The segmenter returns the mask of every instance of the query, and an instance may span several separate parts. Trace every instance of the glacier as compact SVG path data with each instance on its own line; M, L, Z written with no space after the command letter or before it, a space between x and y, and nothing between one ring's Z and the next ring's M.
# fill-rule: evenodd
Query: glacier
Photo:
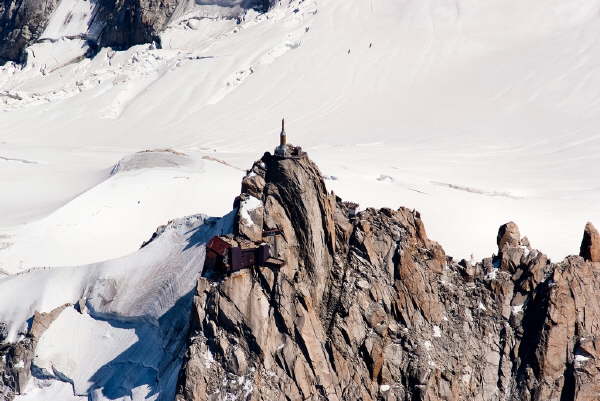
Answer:
M264 15L248 9L240 18L230 18L205 8L181 10L161 35L162 49L142 44L121 52L102 48L95 57L78 60L51 71L35 60L23 67L9 62L0 69L0 155L2 188L0 227L4 236L49 215L101 182L105 171L123 156L143 149L168 148L223 160L222 174L211 174L206 185L227 185L234 194L239 178L235 173L275 144L279 117L287 117L290 141L302 145L332 179L327 184L343 198L356 199L362 206L403 205L420 209L430 231L454 255L479 257L494 251L485 235L506 220L515 219L535 244L557 259L574 252L584 222L599 220L597 174L591 167L599 159L597 70L598 1L453 1L439 0L398 2L387 0L357 2L308 0L283 2ZM228 206L204 197L196 210L216 215L227 213ZM31 160L30 164L5 159ZM134 245L120 253L134 252Z

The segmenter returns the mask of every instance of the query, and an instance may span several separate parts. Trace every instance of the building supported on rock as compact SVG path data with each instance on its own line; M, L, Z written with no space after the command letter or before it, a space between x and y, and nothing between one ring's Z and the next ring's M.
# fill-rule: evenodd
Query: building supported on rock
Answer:
M262 217L254 222L252 216L258 210L262 210L263 205L262 200L250 194L243 194L234 202L234 207L238 207L238 222L235 235L219 236L214 237L208 242L204 268L204 273L230 274L243 269L255 267L266 267L278 270L286 264L285 260L277 258L277 237L283 233L277 228L263 228L262 212L258 213ZM287 143L287 136L285 130L285 120L282 119L279 145L275 149L272 158L279 161L288 159L300 161L306 159L306 154L300 146L295 146ZM250 169L247 179L257 179L260 177ZM251 202L251 206L245 202ZM261 175L260 179L264 181Z
M271 256L271 250L269 245L265 243L256 243L242 238L230 236L218 236L214 237L208 242L204 268L206 272L210 271L225 274L229 274L243 269L262 266L277 269L283 266L286 263L282 260Z

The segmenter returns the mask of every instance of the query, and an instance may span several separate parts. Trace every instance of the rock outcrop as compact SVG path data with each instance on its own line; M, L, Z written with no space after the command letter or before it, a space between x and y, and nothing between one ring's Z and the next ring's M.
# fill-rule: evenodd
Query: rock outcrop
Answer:
M0 322L0 401L9 401L13 399L15 395L20 394L31 377L31 369L37 343L41 336L49 326L68 305L64 305L55 309L48 313L35 313L31 321L31 325L24 333L20 333L19 339L15 342L10 343L5 341L8 333L5 325Z
M500 255L504 248L508 248L517 246L521 245L521 240L520 231L518 227L515 223L511 221L501 226L498 233L497 240L498 249Z
M580 249L580 256L584 258L585 260L595 262L600 262L600 235L592 223L588 222L585 227L582 241Z
M58 5L59 0L5 0L0 3L0 64L8 60L18 61L22 58L22 53L24 48L38 39L46 27L49 17Z
M103 21L104 27L98 40L98 46L105 47L111 47L115 49L125 49L137 44L156 42L157 46L161 46L159 35L167 26L177 9L181 7L185 8L190 3L180 0L126 0L122 1L108 0L100 0L98 7L96 19ZM235 0L226 2L214 1L195 2L200 5L222 5L226 8L239 7L240 12L247 9L254 9L260 12L266 12L274 4L273 0Z
M100 0L94 3L89 32L80 34L81 39L87 40L91 51L100 47L111 47L115 49L125 49L138 44L155 42L160 46L160 33L164 30L178 8L187 8L190 3L180 0ZM36 42L41 36L49 22L53 12L61 0L7 0L0 3L0 64L10 60L19 62L24 60L26 47ZM200 5L223 5L224 9L237 8L241 12L246 9L254 9L265 13L275 2L271 0L249 0L235 1L196 2Z
M99 7L98 16L104 23L105 27L99 39L100 46L112 47L116 49L123 49L138 44L144 43L159 42L158 34L165 28L176 8L181 1L177 0L127 0L123 1L107 0L102 0Z
M308 158L280 158L266 154L255 163L242 183L242 193L235 203L238 213L236 235L255 241L267 241L276 255L287 262L281 269L251 268L228 275L205 271L197 285L188 355L181 377L177 400L389 400L597 400L600 386L599 352L600 318L600 268L576 255L554 265L541 252L532 249L513 222L501 226L498 235L499 254L475 264L447 257L440 245L428 238L419 213L406 209L367 209L355 215L352 205L327 192L319 170ZM263 237L265 232L281 235Z

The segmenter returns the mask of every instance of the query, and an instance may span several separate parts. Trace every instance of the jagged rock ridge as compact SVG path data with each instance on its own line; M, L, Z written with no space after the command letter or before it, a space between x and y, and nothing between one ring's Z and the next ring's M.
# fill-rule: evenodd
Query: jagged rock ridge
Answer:
M281 158L266 154L255 163L242 183L242 193L235 203L238 208L236 235L255 241L265 240L287 264L278 271L260 267L238 271L228 276L205 271L198 283L192 314L193 332L190 339L187 362L181 375L178 399L191 401L241 399L261 400L597 400L600 389L598 351L600 304L596 295L600 288L600 265L574 255L555 265L529 244L512 222L501 227L498 234L499 254L476 264L447 257L440 245L428 238L418 212L405 209L368 209L355 216L353 206L328 193L317 167L307 158ZM597 249L597 238L590 234L581 249ZM265 230L281 230L282 235L262 239Z

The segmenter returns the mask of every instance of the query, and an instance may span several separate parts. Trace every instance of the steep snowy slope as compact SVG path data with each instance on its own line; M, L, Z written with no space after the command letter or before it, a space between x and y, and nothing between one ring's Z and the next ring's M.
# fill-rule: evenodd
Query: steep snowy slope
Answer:
M201 10L181 12L161 36L162 50L145 44L120 52L103 49L95 56L50 71L37 60L23 68L5 64L0 73L2 112L0 123L0 180L3 190L1 223L5 225L28 223L50 212L101 181L100 174L122 156L144 149L170 147L200 156L212 155L235 166L246 166L276 141L278 118L287 116L289 140L304 146L329 177L327 184L342 197L360 201L362 206L409 206L420 210L432 236L455 256L484 255L495 251L488 235L509 218L516 220L535 246L547 250L553 258L576 252L581 229L587 220L600 221L598 173L600 138L597 133L599 114L599 1L429 0L373 0L361 2L304 0L281 3L264 15L249 10L242 19L200 18ZM192 184L174 200L167 198L140 214L140 219L151 216L176 217L178 203L192 200L198 212L213 206L213 193L200 196ZM239 180L224 167L208 180L236 192ZM103 195L91 193L86 208L99 207ZM157 184L147 195L158 200L164 190ZM116 226L123 215L115 214L103 224ZM55 224L46 233L61 235ZM133 242L118 252L133 252ZM223 203L219 213L226 213L231 205ZM143 237L148 228L143 226L136 238ZM136 179L145 182L151 177L140 174ZM79 224L74 214L68 224ZM51 190L42 184L54 180Z
M33 377L17 400L136 400L172 400L186 338L193 289L204 260L205 242L214 235L230 232L233 223L231 215L218 219L196 215L171 222L158 237L136 253L119 259L86 266L37 269L0 279L0 321L8 323L8 339L13 342L19 338L34 312L48 312L66 303L77 306L67 306L42 334L36 347L32 367Z

